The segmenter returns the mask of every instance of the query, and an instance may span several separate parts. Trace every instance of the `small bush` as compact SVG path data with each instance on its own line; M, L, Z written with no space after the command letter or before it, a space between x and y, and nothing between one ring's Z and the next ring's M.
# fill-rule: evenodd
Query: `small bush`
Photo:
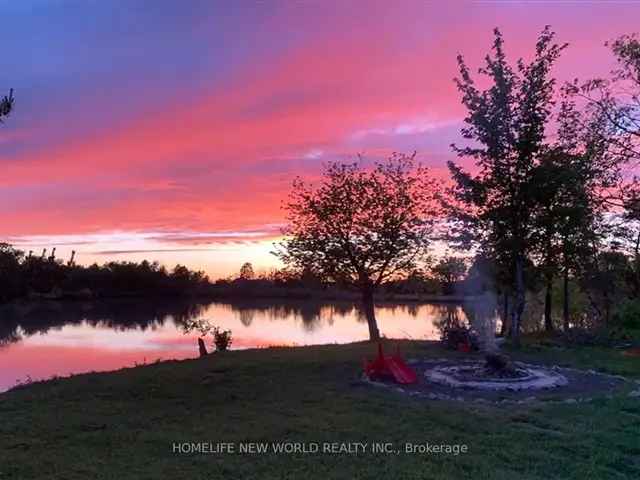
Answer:
M213 328L214 344L217 351L222 352L228 350L232 342L232 334L231 330L222 330L218 327Z
M197 320L189 320L183 323L183 329L185 334L189 334L195 330L199 333L201 338L203 338L210 334L213 336L213 343L217 351L222 352L227 351L232 343L232 330L221 330L221 328L213 325L208 319L199 319Z
M631 330L640 330L640 300L636 299L623 301L617 309L614 315L614 322L616 326Z
M467 347L471 350L478 350L479 347L477 334L467 327L455 327L445 328L442 334L441 342L446 349L456 350L460 349L462 345Z

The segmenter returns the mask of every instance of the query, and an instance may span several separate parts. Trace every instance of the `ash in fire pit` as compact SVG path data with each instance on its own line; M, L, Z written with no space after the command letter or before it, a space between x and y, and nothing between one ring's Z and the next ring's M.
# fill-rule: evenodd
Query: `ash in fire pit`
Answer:
M432 368L425 370L424 375L427 381L456 388L492 390L508 390L512 391L546 389L568 385L566 377L557 372L542 367L532 366L510 361L508 357L498 354L489 354L484 361L468 361L455 364L436 365Z
M494 353L492 354L487 354L485 357L484 372L487 377L510 378L519 378L523 376L523 373L515 367L508 356L501 354Z

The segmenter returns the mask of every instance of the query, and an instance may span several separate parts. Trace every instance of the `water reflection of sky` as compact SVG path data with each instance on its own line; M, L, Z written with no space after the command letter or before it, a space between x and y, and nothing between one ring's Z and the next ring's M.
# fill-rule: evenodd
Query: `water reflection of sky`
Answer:
M0 323L0 390L4 390L29 377L35 380L84 372L111 370L157 360L189 358L197 355L196 334L184 335L180 321L190 318L207 318L215 325L233 332L233 348L238 349L279 345L303 345L353 342L367 339L368 329L357 307L351 304L318 304L310 302L241 302L231 304L215 303L197 306L142 306L136 303L97 306L77 304L66 307L59 304L49 308L26 309L21 311L3 312ZM461 306L424 304L420 305L379 305L376 312L382 335L393 338L434 339L440 336L439 326L444 322L463 321L467 318Z

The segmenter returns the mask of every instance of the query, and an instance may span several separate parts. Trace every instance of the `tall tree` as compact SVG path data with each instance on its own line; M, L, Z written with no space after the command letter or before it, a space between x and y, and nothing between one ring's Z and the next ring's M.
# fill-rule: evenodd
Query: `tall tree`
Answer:
M355 285L361 292L364 311L368 324L370 339L374 340L380 337L374 310L374 290L384 281L413 271L426 254L432 223L436 214L436 185L426 169L415 161L415 157L396 154L386 161L376 163L372 169L367 169L360 163L347 164L332 162L326 165L319 185L313 187L298 177L293 184L293 189L285 206L288 213L288 225L283 231L285 238L274 253L287 265L300 270L307 268L331 280Z
M608 121L602 113L579 108L576 104L575 90L570 84L562 88L561 105L558 113L556 136L553 144L544 150L531 178L531 195L535 202L533 255L546 281L545 318L545 328L551 329L551 295L553 278L561 274L563 279L563 324L566 331L569 326L569 277L577 278L584 273L584 266L593 261L598 249L610 232L606 220L609 192L616 190L621 180L621 162L623 158L614 150L610 148Z
M630 257L632 292L640 293L640 183L637 176L637 167L640 160L640 39L635 35L624 35L608 44L617 63L608 78L596 78L579 85L577 81L566 86L566 91L573 96L575 112L575 99L585 103L580 113L574 113L573 134L566 136L578 138L586 133L590 138L593 151L599 152L600 185L598 189L598 199L607 210L607 222L603 222L601 237L610 239L610 248L623 252ZM606 282L590 282L594 277L594 272L603 272L605 254L595 255L585 265L583 284L606 286ZM600 316L607 317L606 311ZM613 258L618 253L612 252Z
M564 329L567 330L569 325L569 278L571 274L576 275L584 263L590 260L600 239L602 215L602 206L595 187L599 177L594 177L593 160L587 155L575 155L561 149L552 149L543 155L531 178L531 194L536 206L533 214L532 257L536 262L544 279L545 297L544 326L547 331L553 330L553 323L551 318L553 281L556 277L561 275L563 279L563 313Z
M504 48L503 37L498 29L493 30L495 37L491 54L486 56L484 67L479 69L480 74L489 78L490 86L483 90L477 86L462 56L458 56L460 76L456 81L463 103L467 110L466 125L461 132L464 138L472 141L470 146L460 147L452 145L460 157L473 157L479 170L475 175L467 172L453 162L448 164L455 182L454 195L463 208L454 208L458 221L475 234L475 238L484 250L492 252L508 265L513 284L514 299L511 322L511 332L514 342L518 343L521 319L525 306L525 266L531 247L533 200L530 195L530 177L537 164L539 155L545 149L545 130L551 117L554 104L555 80L550 77L551 69L565 47L554 42L554 33L547 27L539 35L533 60L529 63L518 60L515 68L508 63Z
M627 189L624 200L624 210L622 216L622 224L617 232L622 239L623 250L631 257L631 272L630 281L632 288L633 297L640 298L640 185L636 179L633 186Z
M603 116L610 125L608 141L618 150L619 155L640 161L640 40L637 35L624 35L609 44L618 66L612 71L610 77L606 79L600 78L589 80L580 87L573 83L575 92L583 96L588 102L587 107L598 114Z

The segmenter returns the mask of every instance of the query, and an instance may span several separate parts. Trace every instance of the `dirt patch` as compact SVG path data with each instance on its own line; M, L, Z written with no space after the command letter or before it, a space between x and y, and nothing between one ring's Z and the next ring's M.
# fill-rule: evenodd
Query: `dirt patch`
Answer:
M587 371L553 366L522 364L535 369L545 370L563 376L567 380L566 384L556 386L548 388L512 390L506 389L497 390L474 388L462 386L457 387L431 382L427 378L435 368L439 368L460 365L458 361L445 359L412 359L407 362L417 371L418 383L411 385L402 385L386 380L366 381L372 385L386 387L408 395L427 399L438 400L472 401L498 403L503 402L525 403L532 401L559 401L570 403L588 401L598 397L604 397L622 393L626 393L639 386L632 381L623 377L605 374L591 370Z

